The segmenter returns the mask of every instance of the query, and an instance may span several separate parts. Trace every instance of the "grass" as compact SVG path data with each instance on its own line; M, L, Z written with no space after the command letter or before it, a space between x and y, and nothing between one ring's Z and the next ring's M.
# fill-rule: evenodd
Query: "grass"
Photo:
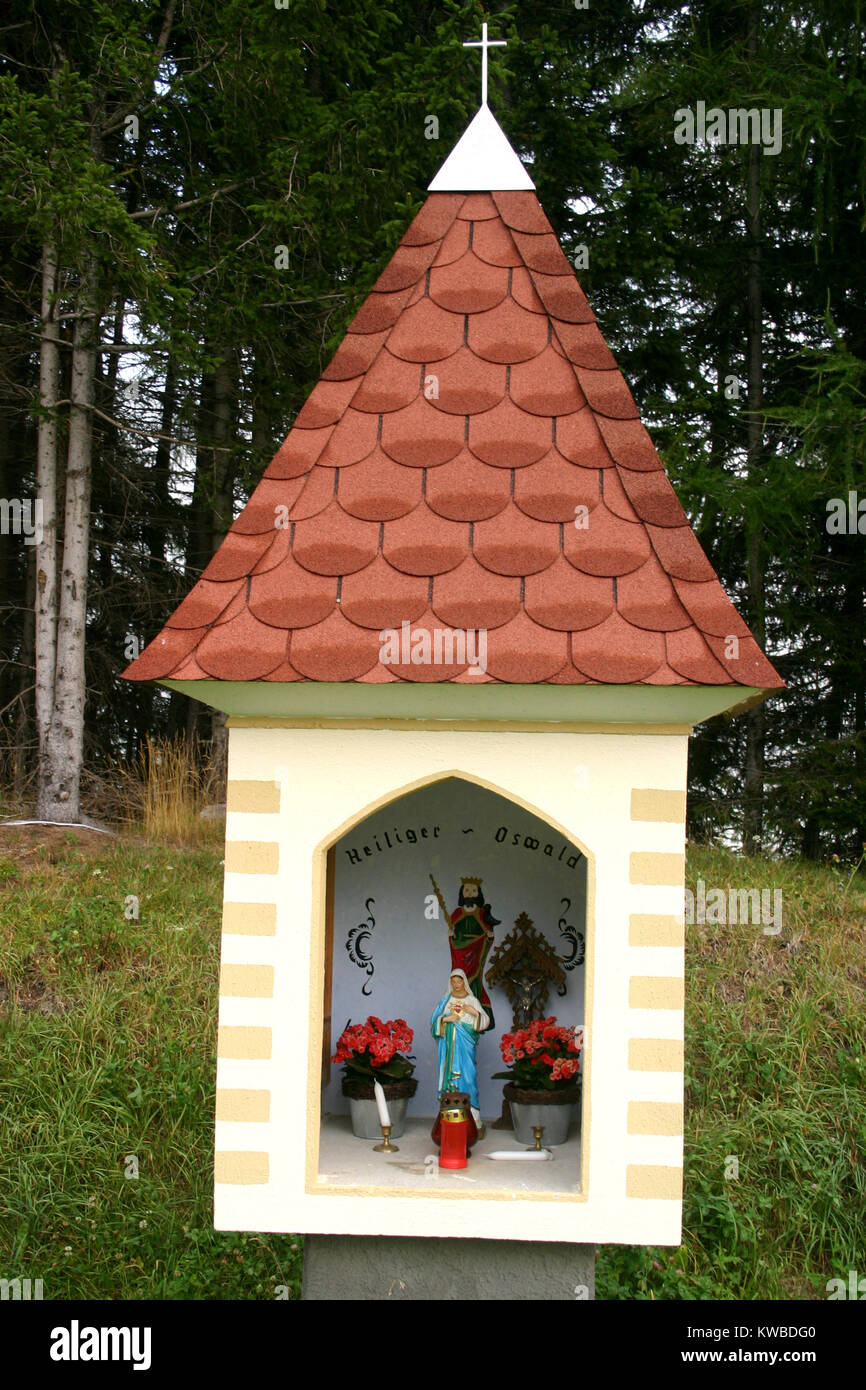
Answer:
M32 827L1 832L0 862L0 1276L43 1279L45 1299L271 1299L300 1292L301 1240L290 1236L217 1233L212 1229L212 1155L222 846L218 843L190 846ZM861 881L831 867L742 859L722 851L690 850L689 885L781 887L785 914L781 935L765 936L759 926L687 927L685 1242L678 1250L607 1246L597 1252L597 1297L608 1299L825 1298L827 1280L855 1269L865 1276L866 1026L866 904Z
M686 928L686 1101L684 1241L678 1250L604 1246L597 1259L597 1297L652 1299L824 1299L827 1281L855 1269L866 1275L866 1060L866 902L862 878L851 880L847 871L796 861L748 860L723 851L689 848L687 886L780 888L783 895L783 931L767 936L760 925L695 924Z
M0 1275L43 1280L45 1299L273 1299L280 1288L298 1297L301 1254L296 1238L215 1232L212 1227L213 1124L222 849L182 849L59 832L48 847L21 831L0 859L0 999L0 1173Z
M148 733L136 759L129 763L120 762L111 769L110 777L100 779L100 790L114 796L118 804L113 809L128 829L141 826L150 839L188 845L214 843L214 823L201 815L205 806L225 801L225 785L213 760L201 758L188 739L153 737ZM223 833L219 829L216 838L220 842Z

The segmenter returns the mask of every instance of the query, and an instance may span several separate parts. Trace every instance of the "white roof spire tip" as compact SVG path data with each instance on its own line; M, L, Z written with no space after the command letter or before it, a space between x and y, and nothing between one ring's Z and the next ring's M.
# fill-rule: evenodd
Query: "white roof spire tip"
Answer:
M505 46L506 40L488 40L487 23L483 23L481 40L464 43L463 47L480 47L482 51L482 106L428 187L429 192L458 191L505 191L534 189L534 183L487 106L487 50L493 46Z

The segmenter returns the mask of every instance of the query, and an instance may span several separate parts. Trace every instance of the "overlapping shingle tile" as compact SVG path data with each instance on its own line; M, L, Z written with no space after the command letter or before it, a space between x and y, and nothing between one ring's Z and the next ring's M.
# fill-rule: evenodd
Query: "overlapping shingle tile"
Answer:
M385 559L397 569L405 573L421 576L433 576L456 568L463 560L467 551L470 527L469 523L452 521L435 513L425 504L406 516L384 524L381 549Z
M204 570L203 578L215 581L233 580L249 574L274 540L274 532L261 534L248 535L230 530L221 545Z
M303 480L303 486L291 507L290 512L292 523L296 523L318 515L331 503L335 493L335 471L325 468L311 470ZM276 520L272 519L271 526L275 525ZM279 514L275 512L275 517L279 520Z
M609 452L599 427L599 420L588 405L579 410L556 419L555 426L555 438L558 451L574 463L586 468L599 469L614 467L614 460Z
M474 639L470 639L471 652L467 653L467 633L443 628L431 610L427 609L419 618L392 634L383 634L380 639L379 661L394 675L406 681L421 683L433 683L442 680L453 680L468 668L470 655L478 659L474 649Z
M495 516L507 506L511 495L511 476L508 470L490 468L464 447L456 457L444 465L429 470L426 475L426 504L437 514L455 521L479 521ZM419 470L411 470L415 476Z
M499 213L491 193L483 192L465 195L457 214L458 219L473 222L480 222L496 218Z
M392 327L409 297L409 290L404 290L388 293L372 292L365 301L350 325L349 331L353 333L377 333Z
M421 366L392 354L384 346L360 383L356 385L352 403L354 409L373 414L388 413L399 410L408 405L416 398L421 388Z
M504 365L489 362L478 356L467 347L461 347L457 352L439 361L430 361L425 386L425 396L436 409L461 416L489 411L505 398L507 370Z
M598 325L533 191L430 194L359 312L254 493L195 587L126 674L135 679L490 683L778 685L782 683L724 592L689 524ZM467 632L485 640L483 671L464 641ZM440 643L442 661L415 660L415 655ZM386 645L397 632L403 646Z
M509 389L511 400L519 409L535 415L556 416L571 414L582 409L587 401L575 377L574 368L549 345L532 359L513 365L510 370Z
M293 428L280 448L266 471L265 479L288 480L301 476L309 471L319 458L334 432L334 426L316 430Z
M210 678L228 681L247 681L261 679L274 670L286 656L288 631L261 622L246 608L229 622L214 625L204 634L196 648L196 660Z
M519 577L503 575L484 568L471 553L455 570L434 577L431 606L433 612L440 621L453 627L468 629L495 629L512 620L520 610L521 581Z
M447 462L459 453L464 444L465 428L462 417L449 415L436 410L422 394L402 410L390 413L381 420L381 447L395 462L414 467L429 468Z
M519 266L523 263L521 255L514 239L499 218L474 223L472 246L475 254L488 263L493 265L509 267Z
M715 658L704 637L696 628L690 627L666 634L667 659L670 665L677 673L692 681L704 684L729 684L733 678L729 675Z
M420 277L428 268L435 256L436 243L411 247L401 243L374 286L374 292L387 293L414 287Z
M167 621L166 627L188 630L204 629L223 615L234 599L246 590L246 577L241 577L234 580L218 582L205 579L200 579Z
M647 680L665 657L665 640L662 634L642 630L625 621L615 609L602 623L595 627L571 633L571 656L576 667L592 681L628 684Z
M345 467L358 462L368 456L376 445L379 428L378 417L374 414L356 410L350 407L332 430L317 459L318 464L328 467Z
M451 226L443 239L432 264L437 267L448 265L460 259L470 248L471 223L457 219Z
M336 381L321 379L310 394L296 420L296 427L303 429L318 429L335 424L340 420L358 388L360 378L350 378Z
M475 523L472 549L475 557L483 567L498 574L524 577L549 568L560 553L559 528L528 516L512 503L503 512L492 519Z
M253 575L249 581L248 605L251 613L261 621L272 626L290 629L312 626L327 617L335 606L338 578L313 574L301 566L290 553L282 564L259 574Z
M466 201L465 195L458 193L443 193L427 199L403 236L401 244L410 246L441 242L453 223L460 209Z
M482 260L469 248L458 260L443 266L434 266L429 275L429 295L442 308L462 313L474 313L489 309L504 300L508 291L509 269L493 266Z
M294 668L306 679L327 682L340 682L358 679L378 663L381 644L378 632L352 624L336 606L329 616L316 626L296 630L291 633L288 658Z
M344 511L333 499L330 504L313 518L299 521L293 525L293 555L302 567L315 574L338 576L351 573L372 562L378 550L380 528L378 524L361 520Z
M335 355L322 375L322 381L336 381L357 378L363 375L372 363L389 334L389 330L385 329L377 333L347 333Z
M646 562L636 570L619 578L617 585L617 606L619 613L632 625L643 629L662 632L678 630L691 626L691 619L678 600L671 583L655 556L651 554Z
M524 607L530 618L541 626L563 631L576 631L599 626L614 610L613 584L610 578L590 575L573 567L560 555L549 569L526 578Z
M535 234L543 234L553 230L535 194L529 191L492 192L491 197L505 225L513 230Z
M399 628L403 621L412 622L421 617L427 606L430 584L429 576L408 575L395 568L379 554L370 566L344 578L342 582L340 604L344 616L358 626L378 629Z
M184 663L208 631L206 626L184 629L166 626L145 648L132 665L136 669L128 668L131 678L142 680L159 680L171 677L176 669Z
M590 515L587 527L565 527L562 549L567 560L577 569L586 574L613 577L627 574L644 564L652 551L646 530L641 524L626 521L610 510L602 500Z
M488 361L512 364L535 358L546 346L550 338L550 324L546 318L519 305L512 296L493 308L469 318L467 332L467 344L473 352L484 356Z
M468 443L472 453L490 466L504 468L521 468L536 462L548 452L552 442L551 418L532 415L516 406L510 398L506 397L490 411L472 417L469 422Z
M427 296L406 308L387 339L390 353L406 361L420 364L452 355L464 342L464 315L440 308Z
M487 671L496 680L512 683L533 683L547 681L563 668L568 658L568 633L537 627L523 610L511 622L496 630L496 642L488 638Z
M601 499L600 476L598 471L578 467L562 455L554 446L532 467L515 471L514 499L517 506L530 517L547 522L555 521L571 525L589 525L589 514Z
M423 475L420 469L410 469L396 463L377 446L369 458L370 466L345 468L338 471L337 498L342 508L350 514L363 520L378 521L392 520L404 515L420 503L423 491Z

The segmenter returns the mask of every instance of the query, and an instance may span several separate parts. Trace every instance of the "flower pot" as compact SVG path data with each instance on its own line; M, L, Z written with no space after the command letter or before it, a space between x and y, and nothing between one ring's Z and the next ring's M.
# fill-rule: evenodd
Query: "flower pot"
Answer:
M349 1100L352 1131L355 1137L368 1140L378 1140L382 1138L382 1128L379 1119L372 1082L349 1081L344 1078L342 1084L342 1092ZM400 1081L383 1084L383 1090L391 1118L391 1139L397 1139L403 1135L405 1128L405 1119L408 1102L417 1089L417 1081L411 1077Z
M349 1098L350 1113L353 1135L361 1139L382 1140L382 1129L375 1100ZM388 1107L392 1123L390 1138L394 1140L402 1136L405 1129L405 1119L408 1101L404 1098L397 1100L388 1100Z
M579 1089L571 1088L560 1091L530 1090L520 1089L509 1083L504 1089L505 1098L509 1100L516 1140L529 1146L536 1144L532 1126L543 1126L542 1146L549 1147L566 1143L576 1103L579 1099Z

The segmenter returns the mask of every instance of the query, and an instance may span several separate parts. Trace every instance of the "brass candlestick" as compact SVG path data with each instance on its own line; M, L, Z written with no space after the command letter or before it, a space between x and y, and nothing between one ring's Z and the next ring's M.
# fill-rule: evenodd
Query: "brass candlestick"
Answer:
M374 1152L393 1153L399 1151L399 1147L391 1144L390 1139L392 1125L382 1125L383 1142L374 1146Z
M541 1151L542 1147L541 1140L545 1126L533 1125L532 1129L535 1141L534 1146L527 1152Z

